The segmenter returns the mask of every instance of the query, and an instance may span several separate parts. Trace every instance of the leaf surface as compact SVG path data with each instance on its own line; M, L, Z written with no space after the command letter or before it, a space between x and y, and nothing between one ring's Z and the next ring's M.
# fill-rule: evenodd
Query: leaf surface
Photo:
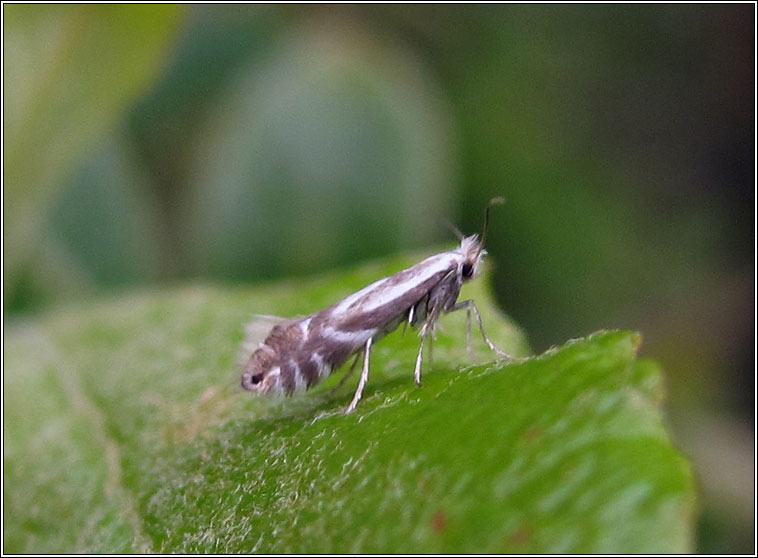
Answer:
M416 258L400 258L310 280L293 280L252 288L185 287L166 292L136 293L57 311L6 327L4 348L5 490L5 552L91 552L450 553L557 552L650 553L691 551L694 516L693 482L688 463L672 445L661 421L662 375L654 362L636 359L640 335L623 331L599 332L519 364L496 363L474 330L473 341L481 364L473 365L466 353L465 314L445 316L420 388L413 385L412 370L419 339L413 331L396 331L374 346L368 386L355 414L343 416L354 382L331 394L337 375L307 394L287 399L256 398L238 388L237 352L245 321L256 313L292 316L316 311L376 279L413 263ZM476 299L489 335L504 350L521 356L529 352L521 333L494 308L482 278L466 286L462 298Z

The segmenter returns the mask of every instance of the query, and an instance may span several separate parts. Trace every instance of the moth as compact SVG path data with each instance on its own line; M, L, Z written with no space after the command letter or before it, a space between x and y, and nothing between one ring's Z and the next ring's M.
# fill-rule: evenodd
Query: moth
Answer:
M471 355L471 314L475 316L479 330L487 346L500 357L509 360L518 360L496 347L485 333L480 315L474 300L457 301L463 284L477 277L486 252L484 248L491 206L503 202L503 198L494 198L487 205L481 239L476 234L465 237L456 230L460 243L456 249L432 256L409 268L375 282L321 311L275 325L265 339L249 357L243 367L241 382L243 388L253 392L290 394L308 389L322 381L354 355L356 359L346 379L362 356L363 364L358 386L345 414L354 411L361 398L369 376L369 365L372 346L404 322L419 331L421 340L414 366L414 382L421 387L422 365L425 345L434 335L439 318L444 314L465 309L467 313L467 346Z

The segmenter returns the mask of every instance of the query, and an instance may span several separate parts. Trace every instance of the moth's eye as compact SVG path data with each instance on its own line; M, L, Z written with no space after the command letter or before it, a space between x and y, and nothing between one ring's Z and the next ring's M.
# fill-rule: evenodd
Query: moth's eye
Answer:
M462 269L462 273L463 277L468 278L470 278L473 274L473 265L467 262L463 264Z
M251 383L253 384L257 384L261 382L263 378L263 375L261 374L256 374L251 377Z

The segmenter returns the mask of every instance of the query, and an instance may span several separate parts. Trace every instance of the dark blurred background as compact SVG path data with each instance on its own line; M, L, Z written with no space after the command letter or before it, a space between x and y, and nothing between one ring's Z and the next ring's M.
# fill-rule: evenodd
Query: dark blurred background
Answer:
M601 328L635 328L644 334L643 354L663 364L668 390L666 413L678 445L693 460L701 491L698 550L711 553L754 552L755 298L755 5L441 5L33 6L5 4L4 15L4 171L4 320L95 295L196 281L235 284L306 275L397 252L455 245L446 218L466 233L479 232L487 199L502 194L508 203L494 212L487 246L495 265L494 286L501 307L523 326L536 352Z

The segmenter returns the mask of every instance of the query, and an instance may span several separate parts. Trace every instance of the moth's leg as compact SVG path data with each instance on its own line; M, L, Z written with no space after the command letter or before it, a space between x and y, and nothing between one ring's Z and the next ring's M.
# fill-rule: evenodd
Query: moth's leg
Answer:
M415 316L415 306L411 306L407 313L407 319L403 319L403 327L402 334L404 335L406 330L408 326L413 327L414 320Z
M329 397L330 396L337 392L345 383L352 375L355 371L358 363L360 359L363 354L362 350L356 353L356 357L353 361L348 371L341 379L337 385L328 392Z
M473 312L477 320L478 326L484 340L488 347L499 356L506 359L514 361L520 361L526 359L511 356L495 346L485 333L483 326L482 320L477 307L473 298L456 304L448 311L450 312L466 308L468 312Z
M428 357L429 367L432 368L433 366L433 344L435 335L433 334L429 336L428 341Z
M421 337L421 341L419 347L419 349L415 363L414 374L414 381L417 386L421 387L421 375L423 356L423 351L429 329L430 322L428 319L423 326L420 333Z
M345 414L348 414L355 410L358 403L362 396L365 385L368 379L369 371L369 361L371 345L373 339L369 338L366 342L365 346L363 350L364 358L363 367L359 383L352 401L345 411Z
M466 333L467 351L471 359L474 363L478 363L476 355L473 349L471 338L471 308L467 306L466 311Z

